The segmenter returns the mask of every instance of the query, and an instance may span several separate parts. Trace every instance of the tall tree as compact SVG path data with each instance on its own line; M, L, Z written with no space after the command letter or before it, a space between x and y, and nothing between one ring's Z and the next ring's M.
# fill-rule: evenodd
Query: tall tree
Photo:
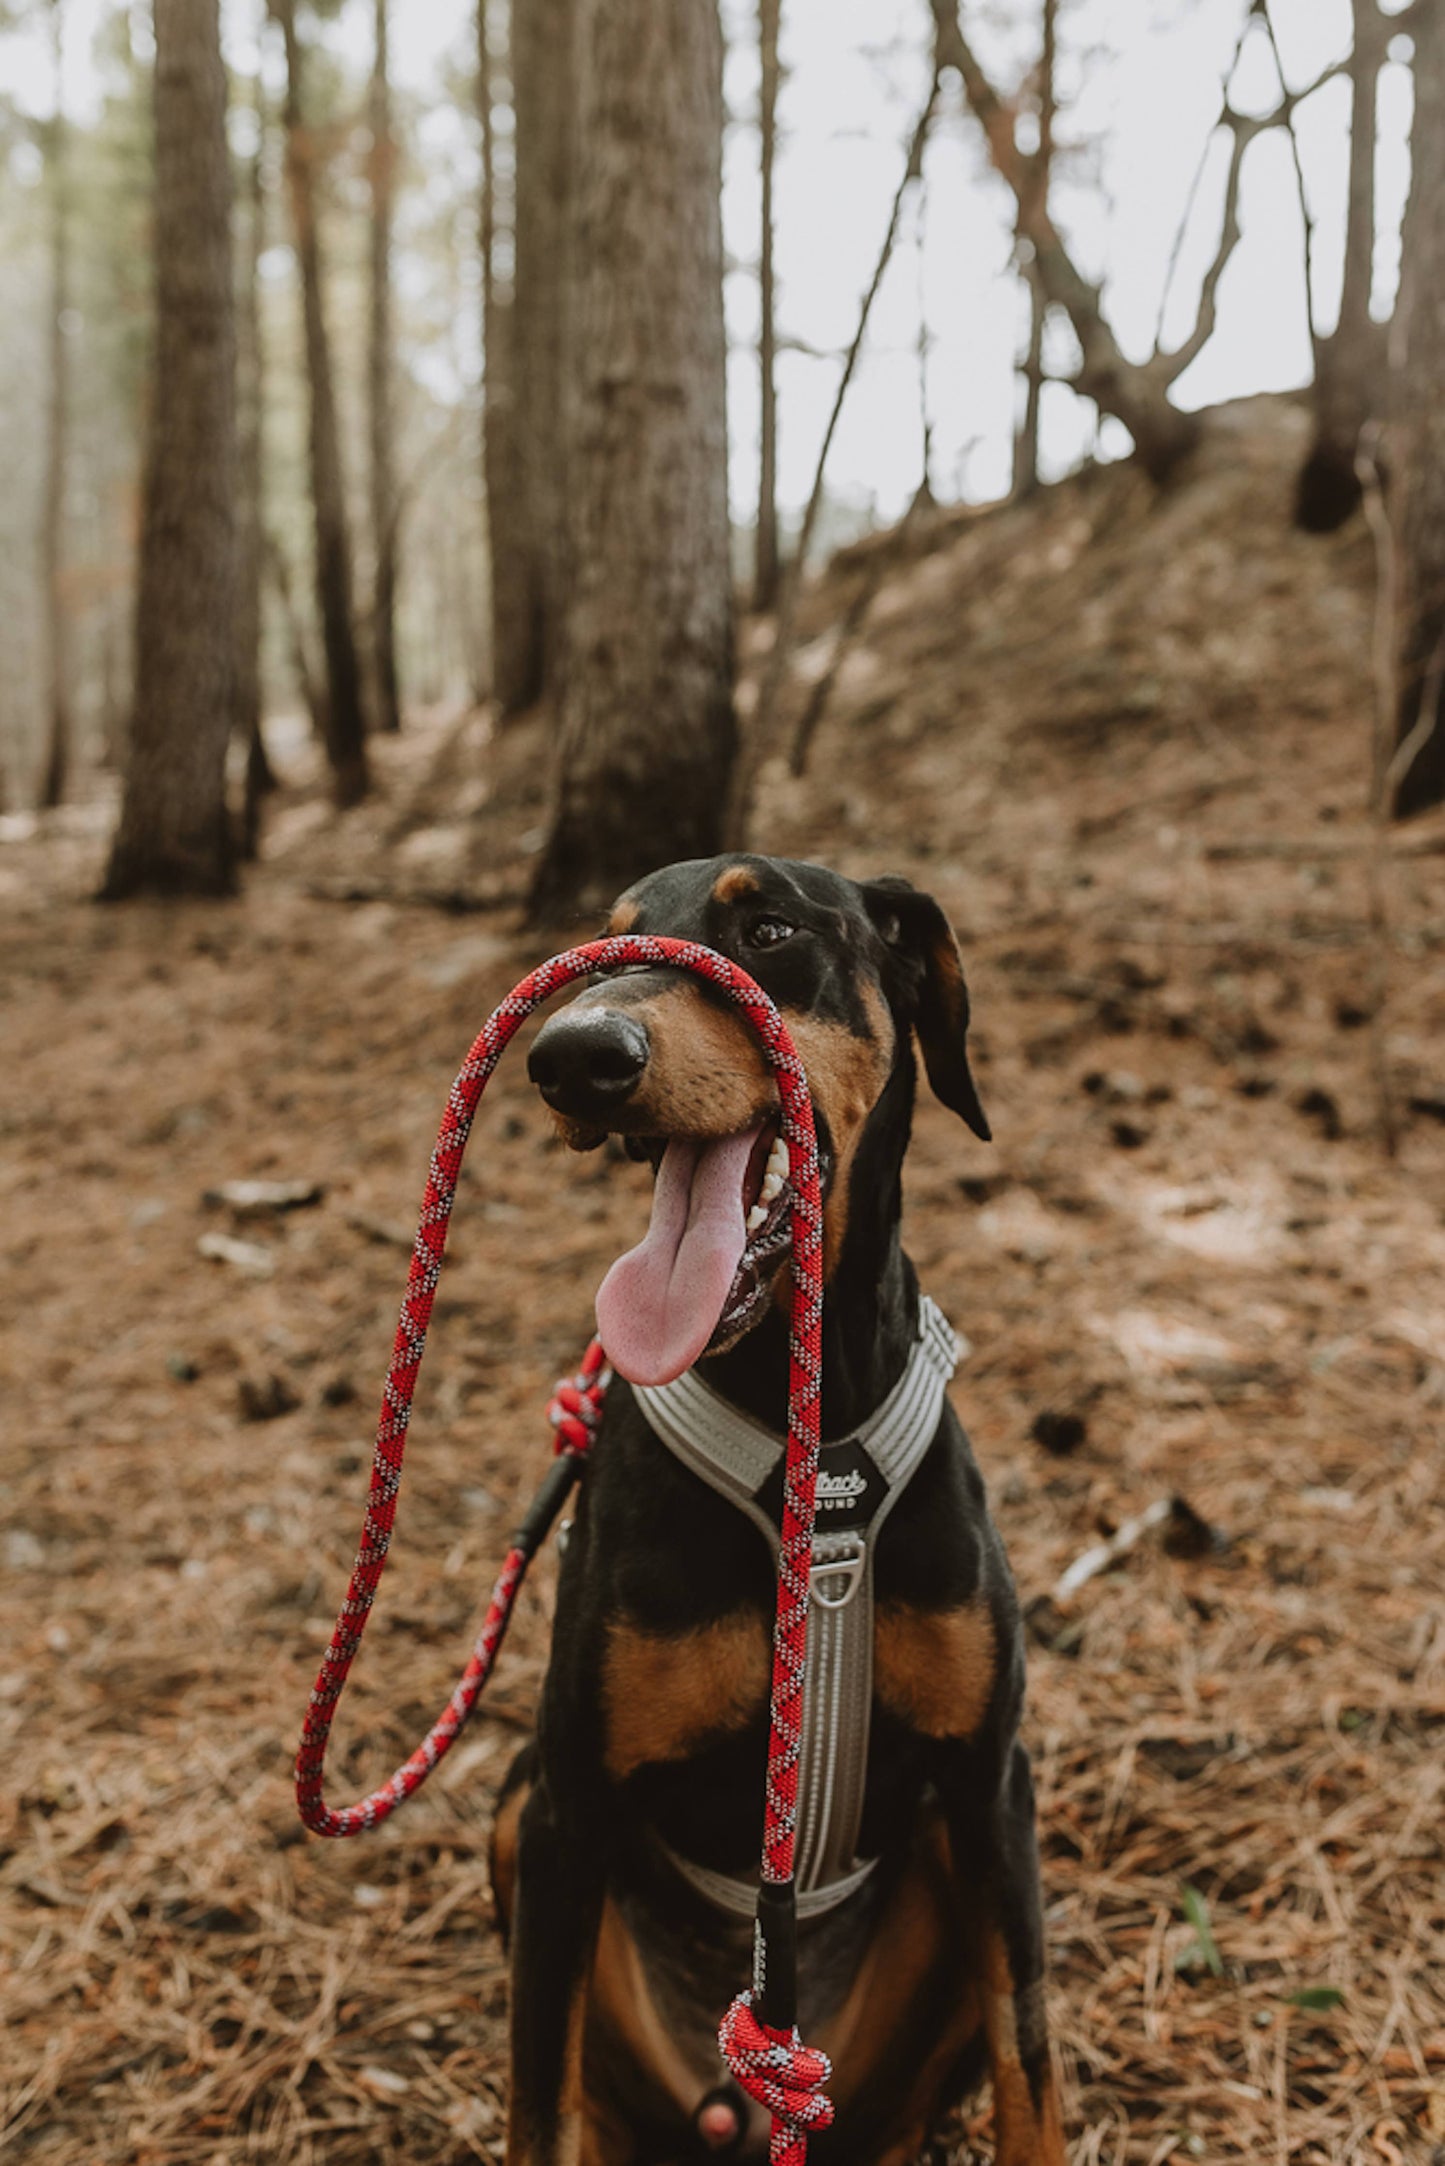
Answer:
M760 462L753 606L759 611L771 610L777 602L780 570L777 510L776 308L774 261L774 173L776 149L776 112L779 87L779 45L781 0L758 0L760 72L759 108L761 203L759 277Z
M517 469L518 447L514 352L515 134L509 161L499 155L496 117L499 107L513 112L508 11L495 0L478 0L478 97L482 142L480 218L483 352L483 466L488 538L492 690L505 714L527 704L530 680L530 581L522 528L522 503Z
M283 115L286 139L286 167L302 293L309 408L308 450L314 527L316 597L326 663L328 751L336 805L343 808L358 802L369 788L362 686L354 624L352 558L335 399L331 351L324 310L315 164L315 139L306 122L303 89L303 55L297 32L295 0L271 0L285 40L286 73Z
M109 900L141 892L222 894L234 885L234 868L225 801L225 754L231 726L231 646L217 631L229 623L233 589L234 361L225 75L220 52L218 0L154 0L156 338L138 574L135 700L121 814L102 893Z
M1415 43L1415 118L1412 136L1412 184L1402 237L1401 285L1396 327L1397 370L1392 391L1396 420L1390 463L1394 481L1399 570L1398 705L1397 740L1390 781L1395 810L1403 816L1445 802L1445 372L1445 123L1445 0L1422 0L1410 17Z
M68 197L67 125L64 102L64 0L47 0L52 44L53 110L45 131L45 161L48 196L50 275L49 318L49 362L50 382L41 545L44 604L46 749L38 796L42 806L52 808L62 803L67 789L72 747L72 720L67 666L64 579L64 536L70 412L68 345L70 227Z
M579 0L575 71L579 100L576 213L569 264L575 316L569 341L568 586L554 810L533 893L536 913L555 916L590 908L666 858L708 854L719 846L737 740L733 709L721 232L722 40L715 0Z
M1379 416L1387 333L1370 315L1375 245L1375 184L1378 81L1394 19L1381 17L1376 0L1352 0L1353 46L1349 67L1352 96L1344 265L1337 328L1321 336L1311 322L1314 369L1312 400L1315 433L1298 481L1296 504L1297 523L1310 531L1331 531L1343 524L1361 501L1357 462L1361 433L1367 422ZM1313 233L1306 206L1306 248Z
M392 732L401 728L395 645L396 546L397 542L394 425L391 263L392 213L396 157L391 120L388 42L388 0L374 0L373 64L369 97L370 147L369 173L371 198L368 369L370 456L369 481L373 555L372 638L378 727Z
M1048 304L1031 240L1020 237L1027 255L1026 274L1030 308L1030 325L1025 367L1026 407L1014 446L1013 492L1017 496L1028 496L1038 488L1040 419L1044 376L1043 349ZM1033 221L1034 205L1048 218L1056 112L1057 0L1043 0L1041 53L1038 70L1037 107L1038 142L1028 170L1029 220L1020 215L1019 228Z
M242 854L249 859L258 853L261 800L274 785L262 732L260 650L262 616L264 359L259 306L259 264L265 243L265 89L259 69L254 84L255 149L246 169L245 216L241 231L236 290L236 436L234 642L232 689L233 735L247 752L242 821Z

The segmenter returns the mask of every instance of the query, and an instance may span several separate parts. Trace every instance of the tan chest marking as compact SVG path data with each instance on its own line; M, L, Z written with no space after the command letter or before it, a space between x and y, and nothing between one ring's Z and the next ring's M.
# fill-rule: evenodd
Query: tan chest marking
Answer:
M875 1692L884 1706L924 1735L937 1738L973 1736L982 1723L992 1692L998 1665L994 1622L986 1606L981 1601L953 1611L926 1610L902 1603L879 1606L875 1635Z
M754 1612L740 1612L681 1635L656 1635L622 1621L611 1626L603 1667L603 1687L607 1727L606 1766L614 1779L621 1780L640 1766L685 1758L704 1738L745 1728L765 1707L770 1675L770 1647L764 1620Z

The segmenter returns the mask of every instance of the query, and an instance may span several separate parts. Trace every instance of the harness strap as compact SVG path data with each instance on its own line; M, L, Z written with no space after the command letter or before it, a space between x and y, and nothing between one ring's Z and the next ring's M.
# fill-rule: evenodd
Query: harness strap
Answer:
M817 1487L817 1525L812 1550L808 1672L804 1695L798 1788L797 1879L800 1916L817 1916L853 1894L877 1862L856 1857L865 1793L873 1682L874 1560L878 1532L936 1435L947 1386L963 1349L938 1307L925 1296L920 1303L918 1336L904 1373L882 1404L849 1436L822 1446ZM756 1524L776 1558L779 1544L777 1514L785 1440L733 1407L693 1369L667 1386L633 1386L635 1400L665 1448ZM668 1856L694 1887L725 1911L750 1916L756 1904L757 1885L717 1874L669 1851Z

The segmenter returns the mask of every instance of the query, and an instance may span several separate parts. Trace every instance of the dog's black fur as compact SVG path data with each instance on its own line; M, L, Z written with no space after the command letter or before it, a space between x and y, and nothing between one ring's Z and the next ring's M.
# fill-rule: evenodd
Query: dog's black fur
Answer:
M614 1383L561 1568L554 1638L536 1738L513 1769L498 1809L492 1876L513 1956L510 2166L579 2159L600 2166L762 2156L766 2117L732 2092L739 2134L720 2154L705 2147L697 2109L725 2080L714 2037L722 2012L748 1973L748 1928L723 1918L680 1877L653 1840L716 1870L746 1877L758 1854L767 1728L767 1648L775 1597L773 1565L755 1527L667 1453L621 1380ZM1018 1739L1024 1658L1015 1593L967 1438L947 1405L931 1448L882 1528L877 1551L875 1696L860 1854L883 1862L845 1905L800 1931L800 2026L804 2040L834 2053L837 2124L809 2144L816 2166L907 2166L946 2110L990 2068L999 2166L1060 2166L1064 2156L1043 2011L1043 1942L1029 1761ZM824 1440L844 1437L878 1406L901 1374L916 1336L918 1284L900 1243L901 1175L915 1096L915 1034L934 1089L981 1137L989 1134L966 1058L968 1007L956 942L937 903L897 879L858 884L813 866L748 856L676 865L645 879L618 904L610 928L698 938L759 979L783 1011L809 1075L826 1173ZM603 980L544 1027L530 1065L570 1142L584 1148L615 1131L652 1156L666 1135L740 1133L777 1101L748 1027L700 981L646 969ZM786 1406L788 1275L784 1262L760 1316L735 1343L704 1358L707 1381L776 1431ZM567 1018L583 1013L597 1042L600 1009L621 1014L642 1063L634 1083L588 1073Z

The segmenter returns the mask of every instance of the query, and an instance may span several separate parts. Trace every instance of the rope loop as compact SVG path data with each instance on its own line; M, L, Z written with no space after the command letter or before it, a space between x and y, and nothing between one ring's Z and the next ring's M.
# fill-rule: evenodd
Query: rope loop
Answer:
M586 1454L591 1448L600 1426L605 1396L613 1377L600 1341L594 1338L588 1347L578 1374L559 1380L547 1408L547 1418L555 1432L554 1451L559 1454L567 1453Z
M832 2064L826 2053L804 2046L796 2026L785 2032L764 2024L754 2010L752 1991L744 1990L729 2007L718 2034L720 2050L734 2082L772 2115L771 2166L791 2166L803 2157L807 2134L830 2127L835 2109L823 2089L832 2077Z

